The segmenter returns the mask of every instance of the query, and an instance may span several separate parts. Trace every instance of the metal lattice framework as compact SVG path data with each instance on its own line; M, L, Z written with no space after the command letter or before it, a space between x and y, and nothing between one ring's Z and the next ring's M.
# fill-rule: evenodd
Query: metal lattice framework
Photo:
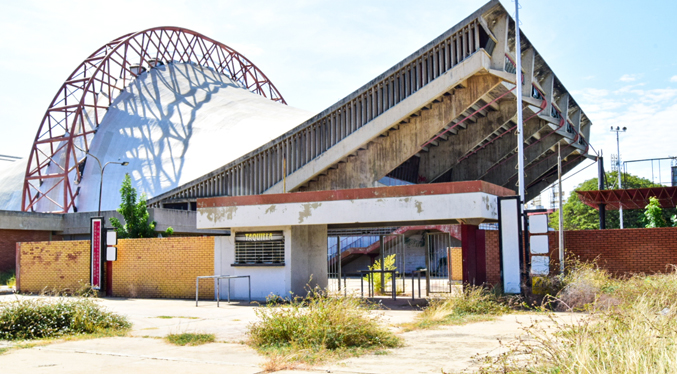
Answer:
M286 102L270 80L249 60L232 48L193 31L176 27L158 27L122 36L104 45L82 62L62 85L44 115L31 150L23 186L22 211L47 211L57 213L64 213L75 210L74 200L80 190L74 184L79 183L87 152L98 126L117 95L134 79L148 69L168 63L191 63L214 70L227 76L248 90L282 104Z

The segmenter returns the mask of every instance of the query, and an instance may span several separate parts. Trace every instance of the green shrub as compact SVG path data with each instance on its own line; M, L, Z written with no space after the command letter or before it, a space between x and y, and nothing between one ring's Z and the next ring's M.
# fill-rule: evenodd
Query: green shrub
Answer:
M374 273L371 278L369 275L363 277L363 279L368 285L370 278L374 285L373 289L376 294L383 294L386 292L381 292L386 289L382 287L382 276L383 278L383 287L387 287L387 286L392 284L392 273ZM396 254L392 254L385 257L384 260L384 270L397 270L397 267L395 265L396 258ZM369 270L381 270L381 265L380 260L375 260L372 266L368 266ZM403 291L398 288L397 293L399 294Z
M130 328L131 324L123 317L110 312L106 311L93 300L84 298L22 298L0 304L0 339L12 340L36 339L81 334L100 333L110 331L124 331Z
M170 334L166 336L167 341L173 344L183 346L187 345L194 346L210 343L215 341L215 334L197 333L182 333L180 334Z
M12 270L8 272L0 272L0 285L5 285L10 287L14 287L16 281L15 274Z
M309 293L308 297L304 299L297 298L288 304L270 303L256 311L259 321L250 325L248 332L250 345L265 351L279 349L295 352L303 350L314 352L329 350L364 349L397 347L401 345L401 340L385 327L380 324L378 317L367 315L371 308L358 298L348 297L330 298L322 291L316 289Z

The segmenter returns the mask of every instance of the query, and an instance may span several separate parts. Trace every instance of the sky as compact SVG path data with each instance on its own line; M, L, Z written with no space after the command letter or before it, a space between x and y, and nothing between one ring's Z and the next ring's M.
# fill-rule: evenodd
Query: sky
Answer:
M321 111L352 92L462 20L486 2L474 0L404 1L321 1L300 0L272 1L183 1L173 0L153 1L18 1L0 0L0 155L27 157L42 117L61 84L86 57L108 41L125 34L157 26L180 26L196 31L232 47L254 62L274 83L289 105L315 112ZM610 155L616 153L616 138L609 126L628 127L627 132L619 135L622 160L677 156L677 46L675 42L677 5L676 1L572 0L564 1L522 0L520 14L522 31L536 48L593 123L590 143L605 155L605 169L610 170ZM655 162L653 176L650 163L631 163L628 172L666 183L670 178L670 161L663 161L660 175ZM596 176L597 170L586 161L564 177L565 194L583 181ZM510 0L501 0L502 4L514 15L515 3Z

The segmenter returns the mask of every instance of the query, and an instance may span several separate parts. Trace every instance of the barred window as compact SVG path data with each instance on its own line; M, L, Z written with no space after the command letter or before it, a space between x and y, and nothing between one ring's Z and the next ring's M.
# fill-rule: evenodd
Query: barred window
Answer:
M282 232L259 232L255 233L237 233L235 237L235 261L234 265L284 265L284 237Z

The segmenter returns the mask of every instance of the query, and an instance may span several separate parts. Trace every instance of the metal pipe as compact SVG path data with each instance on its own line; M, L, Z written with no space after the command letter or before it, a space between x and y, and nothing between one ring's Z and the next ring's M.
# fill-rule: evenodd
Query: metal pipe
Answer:
M605 190L604 181L605 174L604 171L603 162L603 158L601 154L601 149L600 154L597 161L598 165L598 190ZM601 230L606 229L606 204L598 204L599 212L599 227Z
M562 275L564 272L564 242L563 219L562 186L562 170L560 148L560 144L558 141L558 174L559 206L559 251L560 271Z
M524 168L524 148L522 106L522 87L521 56L521 48L519 20L519 1L515 0L515 40L516 68L517 106L517 128L518 156L518 189L521 203L520 206L520 217L523 210L523 205L525 202L525 191Z

